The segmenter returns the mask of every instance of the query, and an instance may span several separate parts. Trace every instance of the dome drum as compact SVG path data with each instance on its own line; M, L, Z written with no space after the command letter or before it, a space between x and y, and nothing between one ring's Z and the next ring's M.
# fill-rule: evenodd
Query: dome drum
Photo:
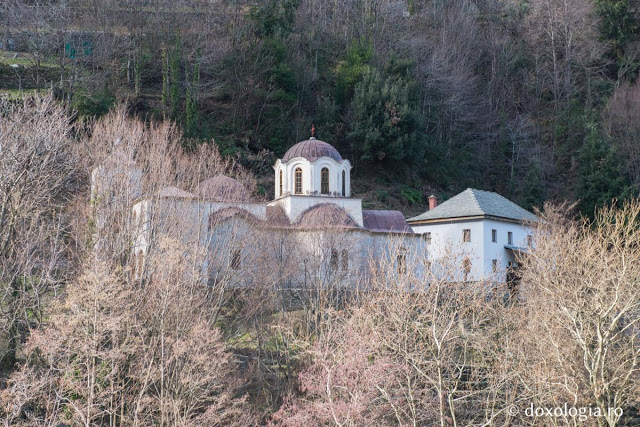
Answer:
M287 151L283 158L277 161L274 167L275 171L275 199L290 196L345 197L350 197L350 172L351 166L349 160L344 160L338 151L328 143L313 138L297 143Z

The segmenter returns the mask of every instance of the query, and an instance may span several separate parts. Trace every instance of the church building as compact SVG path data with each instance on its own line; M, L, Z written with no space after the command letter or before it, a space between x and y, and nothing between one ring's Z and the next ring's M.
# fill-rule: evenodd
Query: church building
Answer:
M133 238L133 270L139 276L143 274L153 235L160 235L179 226L179 239L195 243L203 250L191 260L200 270L204 281L212 285L223 280L242 286L250 286L271 273L275 286L298 287L319 283L352 286L364 283L382 263L393 263L396 274L405 274L410 267L415 277L424 277L423 283L445 271L449 281L506 281L509 273L517 264L516 254L532 245L532 226L537 217L496 193L472 189L468 189L439 205L435 197L430 197L428 211L407 220L401 212L392 210L367 210L362 208L362 201L351 194L351 164L329 143L311 137L292 146L274 165L275 184L273 201L265 203L253 203L245 187L235 179L220 175L203 180L192 192L174 187L166 187L153 194L137 192L131 206ZM92 175L94 190L100 187L100 168ZM450 265L445 269L443 259L454 260L454 275ZM259 271L256 266L269 266L267 272ZM136 170L133 174L140 181L140 171Z

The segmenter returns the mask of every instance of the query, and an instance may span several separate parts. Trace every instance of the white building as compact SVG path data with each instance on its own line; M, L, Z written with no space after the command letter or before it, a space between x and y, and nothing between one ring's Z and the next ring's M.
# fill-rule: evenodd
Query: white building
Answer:
M401 212L386 210L363 210L361 199L351 197L350 173L351 165L332 145L312 137L293 146L275 164L275 199L267 203L252 203L246 189L237 181L227 176L216 176L205 180L189 191L171 186L138 198L132 205L133 262L136 274L141 275L145 267L145 260L154 249L152 236L174 232L183 241L208 250L198 261L205 281L215 283L223 278L228 282L247 285L258 281L256 266L270 266L272 271L282 271L282 286L297 286L304 282L349 285L363 283L370 274L373 260L391 259L399 263L398 271L402 271L412 253L419 257L424 251L424 242L407 224ZM400 251L398 259L391 251ZM395 246L389 248L390 236Z
M407 220L414 232L421 235L427 245L432 262L448 257L453 253L458 260L463 280L487 280L503 282L507 280L507 274L518 266L514 252L525 251L533 242L531 225L538 220L536 216L500 195L496 193L469 188L439 205L434 196L429 197L430 210L422 214Z
M257 266L268 266L267 274L273 274L277 286L298 286L302 283L326 283L350 285L366 282L372 270L384 262L395 264L396 274L405 274L408 266L415 279L411 287L427 285L430 277L447 275L447 280L456 281L489 280L506 281L508 268L515 266L514 252L526 248L531 231L526 223L536 221L536 216L495 193L469 189L436 207L435 197L430 198L430 210L407 221L400 211L362 209L362 199L351 197L351 165L331 144L312 138L293 145L274 165L275 179L274 200L266 203L254 203L241 183L229 177L219 175L204 180L191 189L164 187L148 195L135 188L128 215L132 240L131 259L136 276L143 276L149 254L154 251L154 236L173 234L188 247L199 248L189 261L201 272L204 281L214 284L222 280L245 287L264 279L264 271L258 271ZM103 177L112 175L101 166L92 174L94 202L108 200L114 188L102 188ZM123 185L139 185L143 181L140 170L127 161L118 162L127 172Z

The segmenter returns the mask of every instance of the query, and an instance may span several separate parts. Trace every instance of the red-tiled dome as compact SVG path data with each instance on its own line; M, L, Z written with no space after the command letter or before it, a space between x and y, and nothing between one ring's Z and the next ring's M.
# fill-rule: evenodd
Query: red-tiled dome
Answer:
M227 201L240 202L249 201L250 197L245 187L241 183L234 179L223 175L218 175L201 182L198 186L198 195L201 197L218 201Z
M333 204L324 203L312 207L303 212L297 221L297 225L304 228L329 227L358 228L357 224L345 210L340 207Z
M291 147L285 154L282 159L284 163L296 157L302 157L310 161L314 161L321 157L329 157L338 162L342 162L342 158L340 154L333 146L326 142L311 137L309 140L305 140L298 143Z

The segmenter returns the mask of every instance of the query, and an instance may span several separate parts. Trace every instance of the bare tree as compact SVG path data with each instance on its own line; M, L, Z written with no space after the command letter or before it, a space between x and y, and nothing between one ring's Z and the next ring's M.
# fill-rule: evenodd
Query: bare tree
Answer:
M564 219L563 207L549 211L537 236L535 249L523 261L521 292L523 325L521 329L524 351L520 354L531 368L523 371L523 388L535 394L531 398L544 405L553 407L564 401L577 406L597 406L603 415L598 420L599 425L623 425L622 413L635 404L640 388L640 347L638 340L640 313L639 257L640 237L640 205L636 200L620 206L600 209L592 223L582 222L578 223Z
M0 217L0 280L2 305L1 330L8 343L2 357L9 367L14 363L17 351L28 330L42 321L45 308L44 299L52 291L60 287L68 274L72 259L68 251L70 241L68 233L69 215L65 206L81 183L78 162L72 151L72 146L70 118L61 106L56 105L51 98L27 100L18 105L1 102L0 131Z

